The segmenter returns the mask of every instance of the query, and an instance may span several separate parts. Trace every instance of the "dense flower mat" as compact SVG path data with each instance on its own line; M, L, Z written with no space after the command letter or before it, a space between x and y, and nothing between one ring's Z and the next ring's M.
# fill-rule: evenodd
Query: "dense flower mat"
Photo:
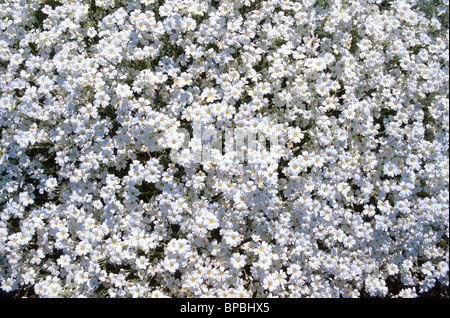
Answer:
M449 222L449 188L448 1L403 0L399 1L363 0L303 1L279 0L59 0L8 0L0 6L0 208L0 286L3 291L43 297L335 297L416 297L437 285L448 286Z

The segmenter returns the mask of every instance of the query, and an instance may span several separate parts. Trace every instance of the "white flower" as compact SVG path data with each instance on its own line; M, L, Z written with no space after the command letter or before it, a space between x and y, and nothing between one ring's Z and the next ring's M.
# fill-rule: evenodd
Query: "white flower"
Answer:
M394 275L398 273L399 271L399 269L397 265L395 264L389 264L387 267L387 271L389 275Z
M236 268L234 269L239 269L245 266L246 262L246 258L245 255L242 255L238 253L233 253L230 260L231 262L232 267Z
M436 6L424 1L374 1L330 2L325 8L312 0L166 1L158 7L155 0L130 1L96 0L26 7L18 0L1 6L0 74L0 248L3 260L0 289L14 293L24 286L33 288L37 297L162 297L357 297L363 294L371 296L416 297L438 284L448 285L448 249L443 248L448 231L448 53L447 0ZM391 274L403 284L395 296L388 287ZM26 19L36 15L44 19Z

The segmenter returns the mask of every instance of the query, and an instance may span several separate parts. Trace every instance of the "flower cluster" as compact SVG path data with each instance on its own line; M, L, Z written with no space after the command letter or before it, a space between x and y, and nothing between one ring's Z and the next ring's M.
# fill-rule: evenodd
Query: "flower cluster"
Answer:
M130 0L10 0L0 6L0 288L5 292L22 290L39 297L355 297L368 296L415 297L439 284L448 286L449 222L449 190L448 0L332 0ZM249 136L259 136L251 143Z

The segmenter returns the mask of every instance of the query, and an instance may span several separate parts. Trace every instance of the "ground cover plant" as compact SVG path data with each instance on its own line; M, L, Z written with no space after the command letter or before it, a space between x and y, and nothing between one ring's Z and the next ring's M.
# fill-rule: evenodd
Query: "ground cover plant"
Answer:
M334 0L165 0L6 0L0 7L0 290L29 296L51 297L418 297L438 286L448 287L449 219L449 189L448 0Z

